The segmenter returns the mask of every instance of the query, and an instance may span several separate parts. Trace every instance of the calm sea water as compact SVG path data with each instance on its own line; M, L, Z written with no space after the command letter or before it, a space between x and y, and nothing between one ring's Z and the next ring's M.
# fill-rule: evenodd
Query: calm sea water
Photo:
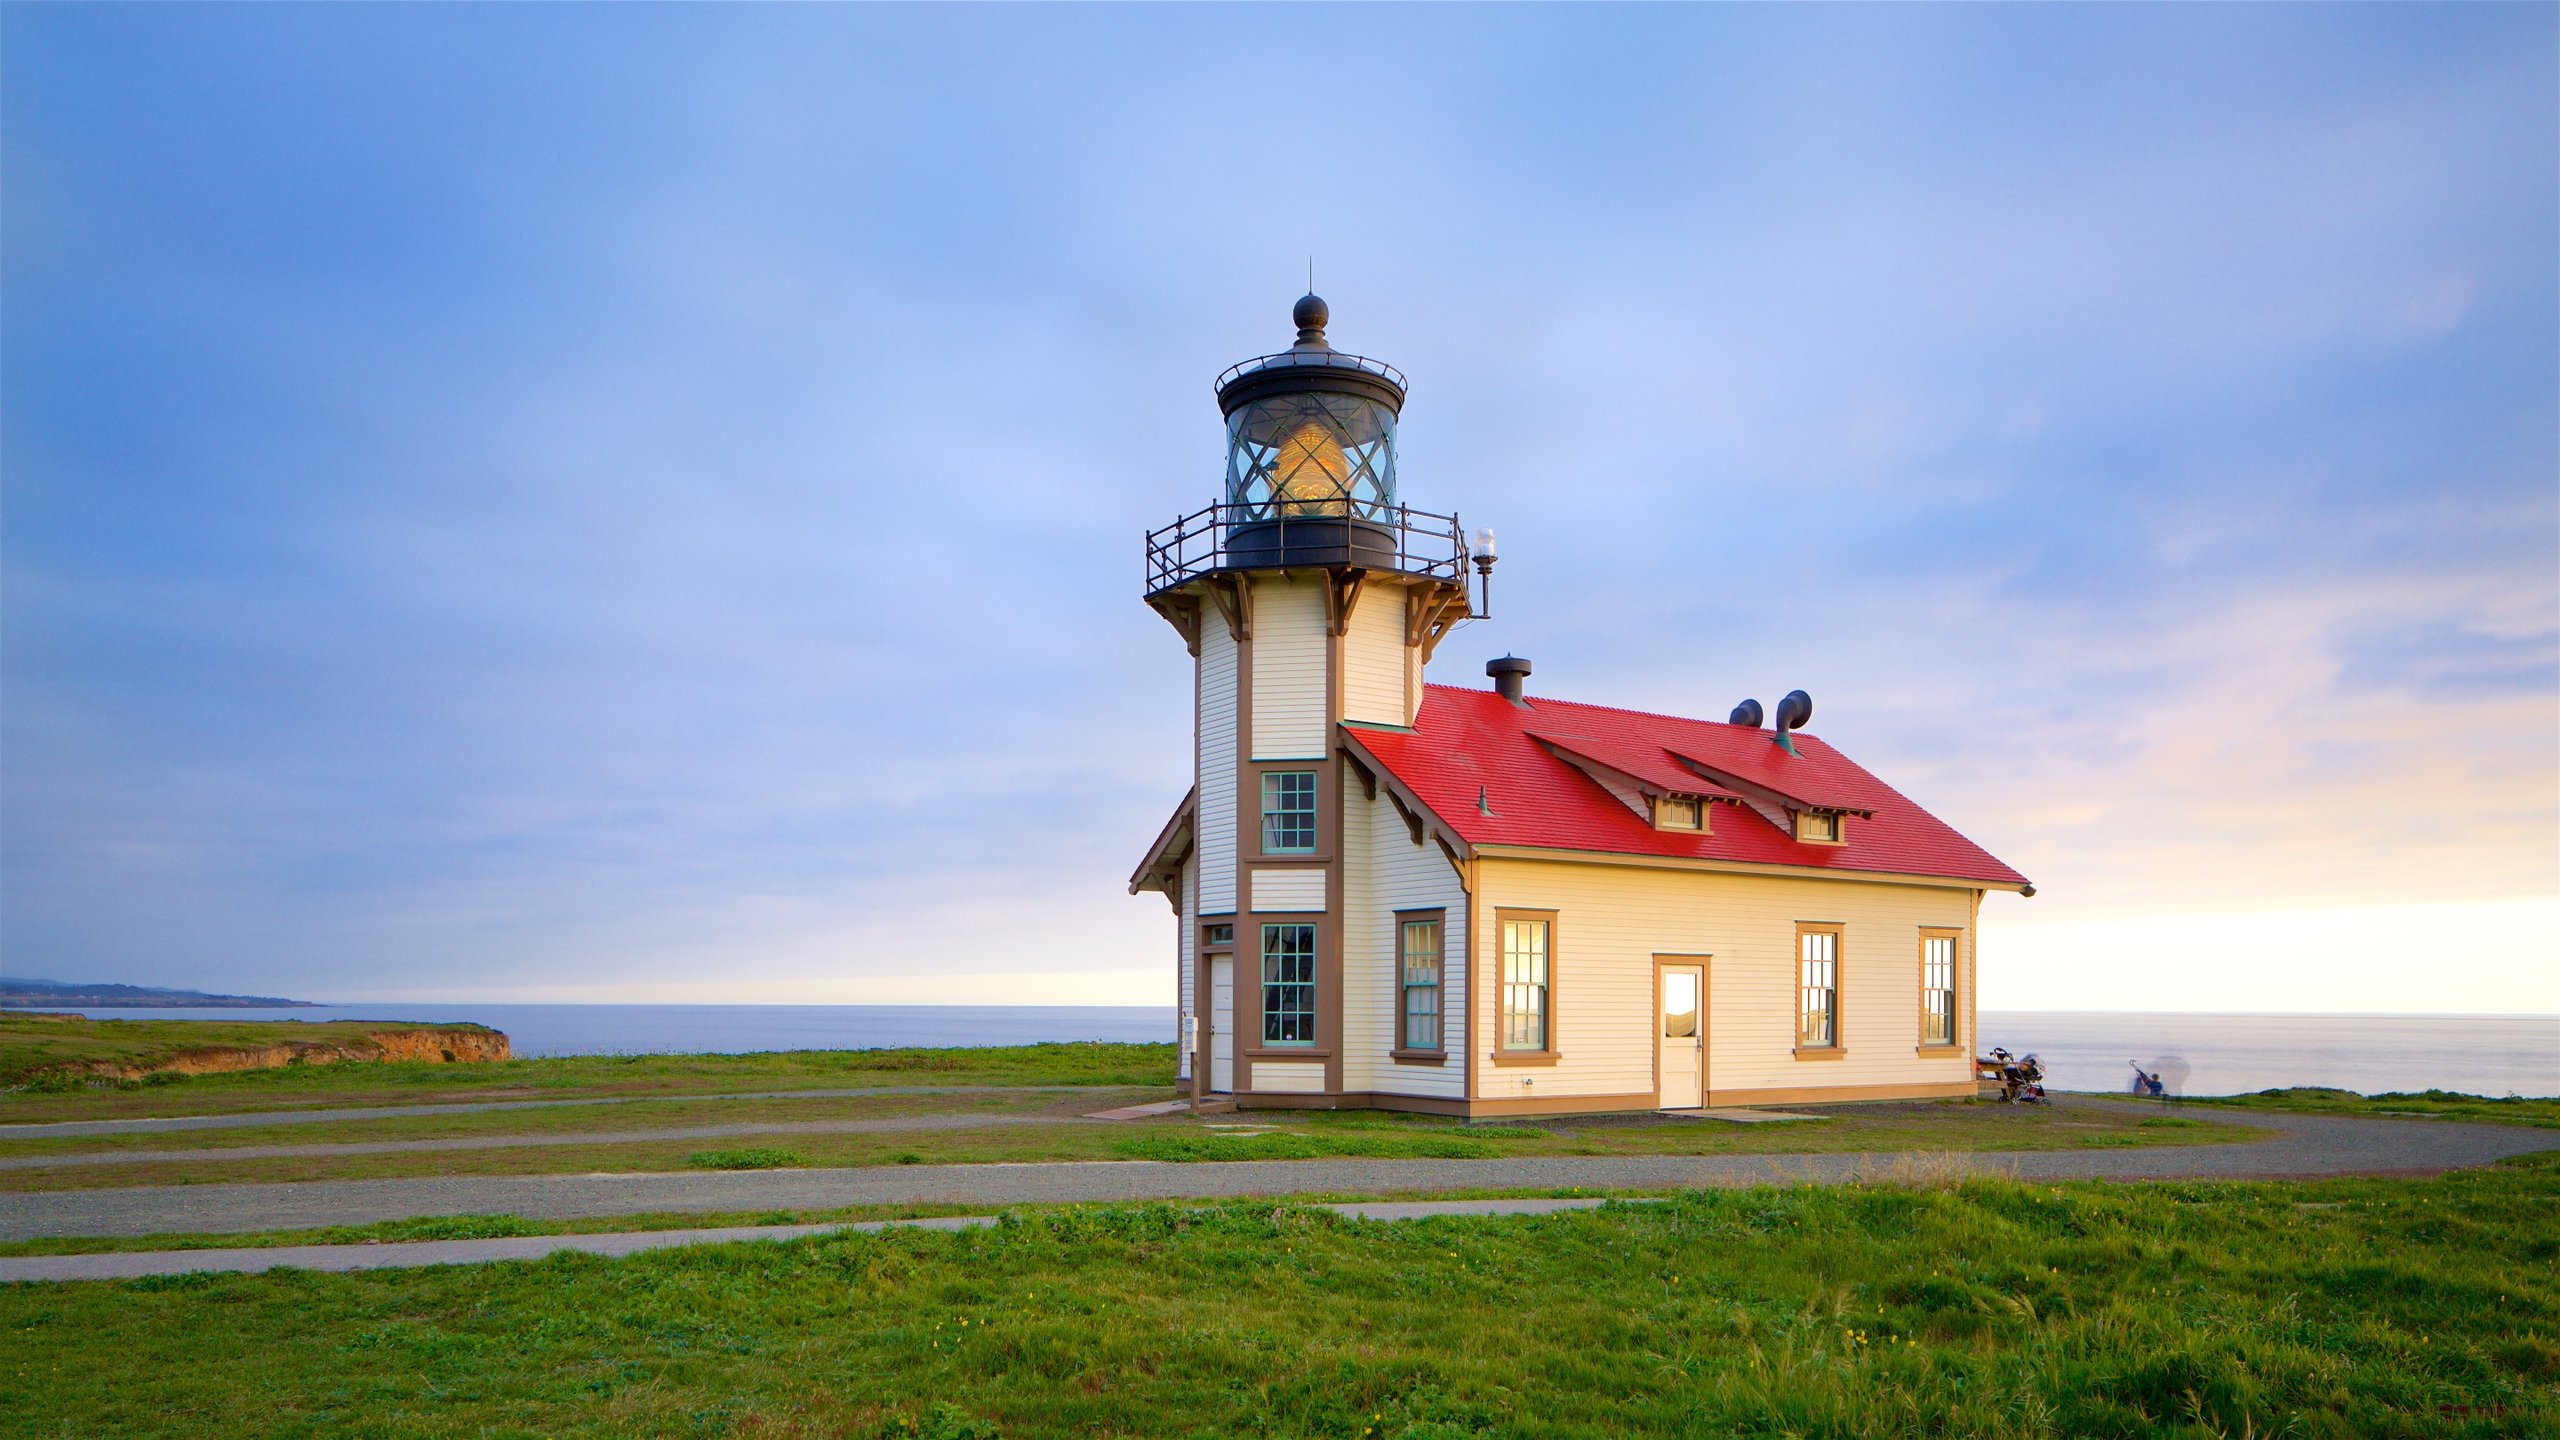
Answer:
M2295 1085L2329 1086L2368 1093L2436 1088L2486 1094L2560 1095L2560 1017L2302 1016L1983 1011L1978 1018L1981 1044L2039 1054L2056 1089L2125 1090L2137 1059L2149 1070L2177 1060L2188 1067L2183 1090L2193 1094L2224 1094ZM508 1033L517 1054L529 1056L666 1052L744 1052L788 1049L1021 1044L1042 1041L1166 1041L1174 1035L1174 1011L1169 1007L767 1006L381 1004L269 1010L114 1009L73 1007L102 1018L345 1019L483 1023Z

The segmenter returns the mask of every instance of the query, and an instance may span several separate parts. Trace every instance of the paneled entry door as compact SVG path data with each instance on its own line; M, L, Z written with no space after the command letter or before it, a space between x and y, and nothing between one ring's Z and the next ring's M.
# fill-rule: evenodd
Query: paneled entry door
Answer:
M1232 1093L1234 1086L1233 959L1231 954L1220 953L1211 955L1211 993L1208 1014L1210 1025L1210 1090L1215 1093Z
M1659 1105L1666 1110L1702 1108L1705 1096L1705 1018L1703 1012L1705 966L1675 963L1658 965L1659 1007Z

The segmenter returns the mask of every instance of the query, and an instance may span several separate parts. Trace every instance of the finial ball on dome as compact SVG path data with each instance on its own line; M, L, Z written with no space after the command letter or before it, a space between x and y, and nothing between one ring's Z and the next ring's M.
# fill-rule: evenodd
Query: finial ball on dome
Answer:
M1302 331L1322 331L1329 322L1329 309L1325 301L1310 292L1297 301L1292 313L1293 323Z

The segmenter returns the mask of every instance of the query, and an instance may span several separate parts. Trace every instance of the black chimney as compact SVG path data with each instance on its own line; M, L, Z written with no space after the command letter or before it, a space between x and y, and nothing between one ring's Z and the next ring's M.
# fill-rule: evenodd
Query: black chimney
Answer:
M1526 705L1523 690L1525 678L1532 672L1531 663L1525 659L1507 655L1486 663L1486 674L1493 680L1496 692L1514 705Z

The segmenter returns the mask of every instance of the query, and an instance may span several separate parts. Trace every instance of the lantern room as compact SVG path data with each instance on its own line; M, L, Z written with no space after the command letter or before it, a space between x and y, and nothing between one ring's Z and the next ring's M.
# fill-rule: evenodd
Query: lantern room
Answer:
M1217 389L1228 435L1225 499L1231 543L1242 563L1317 564L1392 559L1397 549L1390 531L1396 505L1395 430L1405 393L1403 376L1383 362L1334 350L1325 337L1329 311L1323 299L1307 294L1292 311L1298 338L1289 350L1243 362L1220 377Z

